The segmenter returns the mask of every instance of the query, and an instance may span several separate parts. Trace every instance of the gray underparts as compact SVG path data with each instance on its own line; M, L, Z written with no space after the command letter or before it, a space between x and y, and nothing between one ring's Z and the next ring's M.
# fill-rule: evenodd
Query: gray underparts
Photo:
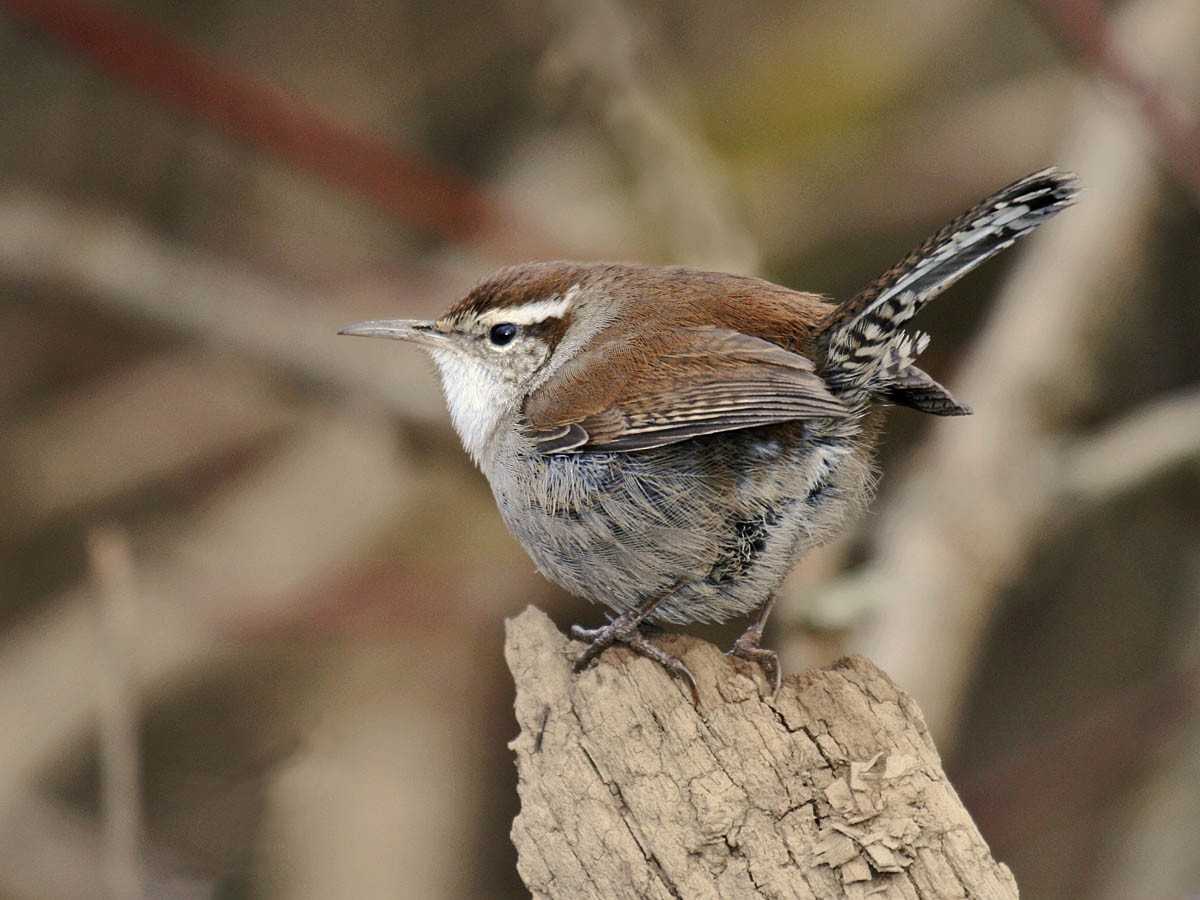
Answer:
M798 422L745 430L635 453L566 453L529 457L520 468L521 486L504 472L492 473L493 490L507 525L547 577L570 591L621 612L654 594L683 583L658 609L651 619L670 622L720 621L755 610L774 592L802 553L829 537L864 506L874 484L870 466L850 450L858 432L848 425L808 434ZM657 457L670 453L670 464Z

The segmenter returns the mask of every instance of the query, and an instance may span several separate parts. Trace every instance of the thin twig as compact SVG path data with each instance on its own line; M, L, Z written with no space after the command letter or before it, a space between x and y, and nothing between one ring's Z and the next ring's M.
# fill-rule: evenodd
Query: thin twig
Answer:
M133 562L126 537L112 526L94 530L88 539L88 551L96 592L97 634L100 646L99 663L96 678L104 843L104 867L109 895L112 900L138 900L142 895L142 848L141 787L135 662L139 645Z

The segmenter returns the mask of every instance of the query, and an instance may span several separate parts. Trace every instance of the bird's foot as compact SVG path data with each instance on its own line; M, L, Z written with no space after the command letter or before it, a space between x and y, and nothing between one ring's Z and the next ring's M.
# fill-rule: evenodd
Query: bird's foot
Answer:
M588 645L574 662L574 670L578 672L583 670L606 649L615 644L623 644L634 651L659 663L672 675L686 682L690 689L694 705L699 707L700 701L696 680L689 668L680 659L676 658L649 641L641 630L643 616L639 615L640 610L634 609L621 614L602 627L590 629L572 625L571 633L576 639L587 641Z
M778 654L774 651L760 646L762 635L761 630L752 626L737 639L727 655L743 659L760 665L766 677L773 685L772 700L777 698L781 688L782 670Z

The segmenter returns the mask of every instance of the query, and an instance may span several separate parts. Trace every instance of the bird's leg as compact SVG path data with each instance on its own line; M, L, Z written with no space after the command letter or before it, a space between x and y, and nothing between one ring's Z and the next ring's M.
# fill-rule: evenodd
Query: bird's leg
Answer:
M694 703L699 706L699 696L696 680L688 667L680 660L650 642L642 633L641 628L646 619L670 596L684 583L680 581L666 591L648 597L635 606L612 619L607 625L592 630L573 625L571 631L575 638L590 642L574 662L575 672L583 670L606 649L614 644L624 644L634 651L658 662L671 674L686 681L690 688Z
M766 622L776 602L776 597L772 593L758 610L752 623L735 642L727 654L759 664L773 684L772 699L778 696L781 686L781 667L778 655L775 651L763 648L760 644Z

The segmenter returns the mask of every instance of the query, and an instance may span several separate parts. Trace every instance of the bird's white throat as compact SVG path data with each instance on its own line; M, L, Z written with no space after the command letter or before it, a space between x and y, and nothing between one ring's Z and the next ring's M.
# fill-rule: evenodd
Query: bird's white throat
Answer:
M478 360L470 356L443 349L431 349L431 354L438 369L453 426L466 450L477 465L481 464L484 453L504 413L517 399L516 392L511 386L499 380Z

